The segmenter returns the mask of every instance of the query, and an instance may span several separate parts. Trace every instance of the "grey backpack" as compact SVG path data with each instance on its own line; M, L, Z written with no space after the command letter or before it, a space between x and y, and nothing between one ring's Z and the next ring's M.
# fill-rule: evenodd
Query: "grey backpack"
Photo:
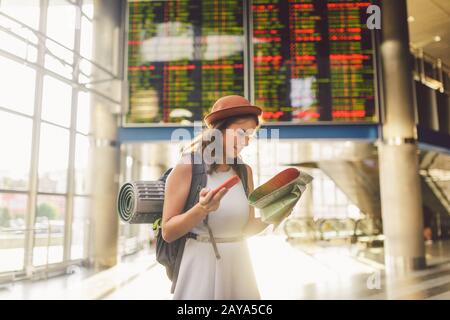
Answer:
M172 282L171 293L174 293L182 257L186 240L191 237L196 236L192 233L188 233L176 240L170 243L166 242L162 236L161 227L159 227L156 236L156 260L160 263L165 266L167 276ZM199 200L199 196L200 190L206 186L207 182L207 175L206 164L203 163L199 164L194 162L195 153L191 153L192 173L192 177L190 191L184 208L183 213L192 208ZM248 198L247 177L247 171L244 164L238 164L238 174L243 184L247 196ZM208 215L203 221L208 230L212 245L217 259L221 259L219 255L212 231L208 224ZM160 181L165 182L173 168L170 168L161 176Z

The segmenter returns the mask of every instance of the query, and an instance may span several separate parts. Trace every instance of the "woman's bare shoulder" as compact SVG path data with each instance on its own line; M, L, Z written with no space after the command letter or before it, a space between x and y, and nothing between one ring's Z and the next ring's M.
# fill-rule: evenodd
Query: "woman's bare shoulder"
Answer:
M179 157L178 158L177 164L191 164L191 154L189 153L181 153Z
M172 178L177 176L177 180L180 179L185 179L190 177L191 173L191 158L190 154L182 154L178 159L171 173Z

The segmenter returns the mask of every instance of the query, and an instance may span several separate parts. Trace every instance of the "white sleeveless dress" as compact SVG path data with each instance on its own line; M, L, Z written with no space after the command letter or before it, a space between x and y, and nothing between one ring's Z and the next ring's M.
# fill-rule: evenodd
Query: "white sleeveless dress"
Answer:
M237 300L242 299L257 300L261 299L253 269L246 240L236 242L216 243L221 259L217 260L211 242L202 242L189 238L186 242L178 277L173 297L174 300L185 300L189 299L198 300ZM209 214L208 222L215 237L233 237L240 236L248 220L249 206L241 180L240 182L230 189L222 199L219 208ZM226 172L215 172L207 175L207 187L214 189L236 173L231 168ZM208 236L207 228L202 221L190 231L192 232Z

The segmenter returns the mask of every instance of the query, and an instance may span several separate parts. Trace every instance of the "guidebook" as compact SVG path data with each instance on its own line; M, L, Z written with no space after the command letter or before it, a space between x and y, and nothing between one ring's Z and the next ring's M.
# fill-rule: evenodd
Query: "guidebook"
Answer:
M277 226L289 215L305 190L307 185L314 179L308 174L295 168L289 168L282 171L250 193L248 198L249 204L260 210L262 221Z

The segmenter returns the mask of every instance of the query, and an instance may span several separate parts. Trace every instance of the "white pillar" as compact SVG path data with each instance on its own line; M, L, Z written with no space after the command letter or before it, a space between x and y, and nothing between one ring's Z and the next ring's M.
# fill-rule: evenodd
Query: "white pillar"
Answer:
M409 50L409 42L406 4L406 0L384 1L382 5L382 31L381 55L383 67L383 79L385 103L383 130L383 137L379 147L381 201L383 224L385 239L385 259L387 276L391 279L408 274L412 270L425 268L425 251L423 237L422 201L419 176L418 159L418 150L416 142L412 81L412 71Z
M92 228L91 233L90 260L97 270L114 266L118 260L118 250L119 224L116 209L116 199L118 190L119 162L119 150L117 140L118 114L119 107L113 100L120 100L120 81L114 76L120 74L119 65L119 44L123 1L95 0L94 5L93 34L93 60L105 70L93 66L93 89L101 93L101 95L92 94L91 122L93 138L91 157L91 188L92 192L91 211Z

